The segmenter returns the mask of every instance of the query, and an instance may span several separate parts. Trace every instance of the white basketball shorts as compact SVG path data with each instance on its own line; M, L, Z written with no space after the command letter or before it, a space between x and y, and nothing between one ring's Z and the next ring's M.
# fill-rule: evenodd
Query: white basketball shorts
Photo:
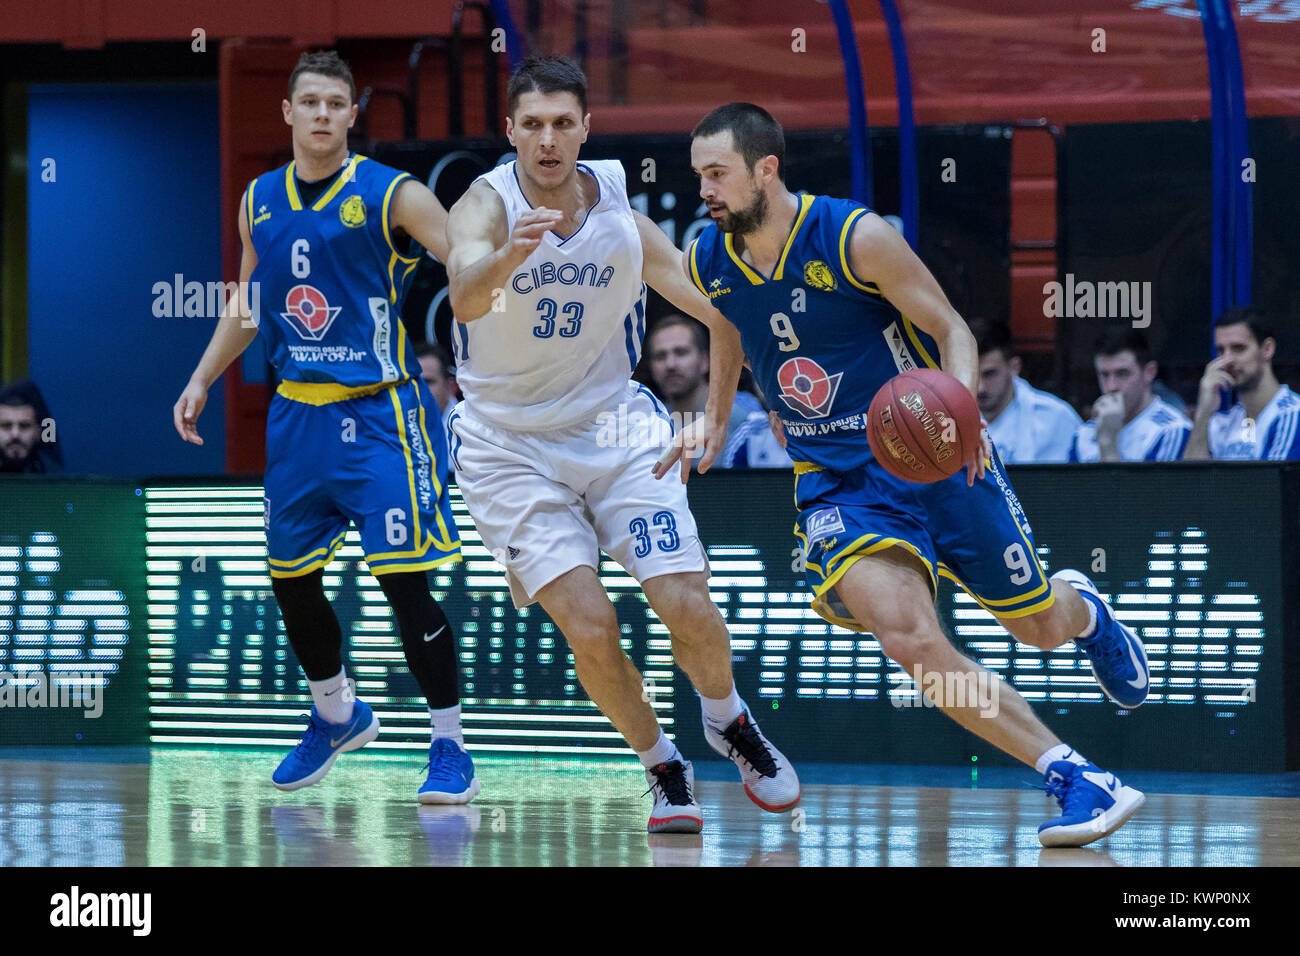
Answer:
M506 568L512 599L518 609L534 602L539 589L575 567L586 566L598 570L602 550L640 582L667 573L707 571L707 560L677 469L656 481L651 469L672 440L673 426L666 409L646 387L630 381L623 399L579 423L552 431L511 431L475 418L467 402L459 403L448 418L450 451L458 486L486 547Z

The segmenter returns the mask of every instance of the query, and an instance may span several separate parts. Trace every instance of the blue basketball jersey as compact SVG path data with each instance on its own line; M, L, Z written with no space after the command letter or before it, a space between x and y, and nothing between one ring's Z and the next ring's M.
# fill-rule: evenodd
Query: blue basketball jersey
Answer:
M401 320L402 305L419 257L401 255L393 242L389 218L392 198L398 184L409 175L354 153L332 185L309 207L304 207L297 190L294 162L251 181L245 197L250 236L258 261L252 277L256 290L254 313L260 331L266 338L271 362L286 382L334 384L343 390L398 381L419 374L419 366Z
M711 224L689 247L690 274L695 284L738 329L757 382L785 424L788 454L796 462L809 462L843 472L873 460L865 434L866 411L879 386L900 372L921 367L937 368L939 353L934 340L903 317L867 276L856 275L849 264L848 245L855 224L870 210L852 201L802 194L792 232L771 276L760 276L734 249L732 237Z

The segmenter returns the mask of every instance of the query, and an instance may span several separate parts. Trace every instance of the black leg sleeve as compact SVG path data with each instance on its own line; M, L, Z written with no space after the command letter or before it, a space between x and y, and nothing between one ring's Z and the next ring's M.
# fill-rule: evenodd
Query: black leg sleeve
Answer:
M377 575L378 580L395 614L408 666L421 688L431 709L443 709L459 704L459 677L456 650L456 635L445 614L429 590L426 571L412 571Z
M342 667L341 655L342 637L339 623L325 594L323 586L323 568L312 573L295 577L272 577L272 588L279 605L289 643L309 680L316 681L328 679L338 674Z

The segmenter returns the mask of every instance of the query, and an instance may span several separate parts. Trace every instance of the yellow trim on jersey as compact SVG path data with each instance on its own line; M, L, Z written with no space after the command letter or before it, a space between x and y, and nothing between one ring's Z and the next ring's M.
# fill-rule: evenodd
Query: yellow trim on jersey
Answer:
M357 153L336 178L334 183L312 206L312 211L322 211L329 203L342 189L347 184L354 181L356 167L367 158Z
M402 383L407 380L375 383L370 385L351 387L335 383L308 383L283 380L277 388L277 393L287 399L310 405L323 405L374 394Z
M746 264L736 252L733 243L733 234L727 233L724 238L724 246L728 254L732 260L749 280L752 285L759 285L763 284L762 278L747 264Z
M914 326L907 318L900 313L904 326L905 332L925 364L928 368L935 369L939 369L940 365L930 356L921 343Z
M410 446L407 440L400 399L395 389L389 393L393 405L398 434L401 442L405 459L410 493L413 541L420 542L422 537L420 531L415 472ZM399 557L420 557L426 552L433 539L431 533L426 531L427 539L413 549L385 553L372 556L377 559ZM433 454L431 449L426 449L433 469Z
M940 564L939 573L957 584L979 604L999 619L1013 619L1027 616L1041 611L1054 604L1054 595L1050 593L1043 599L1027 607L1009 611L1000 610L990 605L989 601L979 596L963 581L945 565ZM1018 600L1029 599L1028 594L1026 597Z
M846 548L836 558L844 562L821 583L813 586L814 597L810 604L813 610L829 622L852 630L864 632L868 629L855 619L841 618L831 613L825 602L825 596L857 561L893 547L901 547L915 555L924 565L929 575L929 583L932 600L937 598L937 580L934 567L913 544L898 538L882 538L868 548L846 554L850 549ZM820 565L809 564L820 571Z
M250 238L253 229L254 219L253 211L254 205L253 192L257 180L256 178L249 183L245 194L246 206L246 219Z
M785 263L796 237L802 226L810 209L815 197L805 193L800 196L800 208L781 256L777 264L772 277L774 281L783 279L783 271Z
M441 542L449 546L459 541L458 534L453 536L447 528L439 505L443 492L443 487L437 476L437 463L426 427L424 404L421 400L420 404L419 425L424 442L431 461L431 479L434 491L434 501L432 509L440 532L442 536Z
M382 552L364 555L367 561L379 561L403 558L422 558L435 543L431 532L425 529L424 541L419 547L403 551Z
M879 296L883 295L878 287L873 283L860 281L852 270L848 247L848 242L851 231L858 218L868 212L863 207L853 211L846 219L839 238L839 255L842 274L857 288L868 293Z
M400 317L397 317L396 322L397 327L396 346L398 357L398 363L400 375L403 380L409 378L405 363L405 352L406 336L403 323ZM430 455L432 458L432 451L430 448Z
M298 211L302 210L301 202L297 191L294 171L297 162L292 160L286 168L285 181L285 186L291 210Z
M794 473L796 477L821 470L825 470L825 466L810 462L797 461L793 463Z
M698 242L698 237L692 241L689 250L689 255L690 277L699 291L707 297L707 293L700 278L696 261L696 249Z
M382 204L381 220L382 232L392 254L395 258L407 263L418 263L418 257L410 257L401 255L396 248L391 235L389 224L389 210L392 196L397 185L403 181L412 177L407 173L403 172L393 179L386 191ZM394 263L390 262L389 272L391 279Z

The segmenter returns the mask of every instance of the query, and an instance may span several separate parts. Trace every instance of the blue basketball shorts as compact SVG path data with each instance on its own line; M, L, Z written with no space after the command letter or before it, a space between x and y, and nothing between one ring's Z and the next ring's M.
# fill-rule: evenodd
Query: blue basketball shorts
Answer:
M949 478L932 484L911 483L892 476L874 460L844 473L796 462L796 534L803 547L806 577L814 595L811 607L829 622L858 631L865 630L837 595L836 584L857 560L890 548L903 548L919 559L927 571L932 598L937 596L938 575L947 577L965 589L983 607L999 618L1016 618L1042 611L1052 604L1051 586L1037 555L1028 519L1010 484L995 447L984 478L967 487L965 468Z
M460 541L451 512L447 488L447 442L440 415L422 383L409 379L374 390L283 382L272 402L268 419L264 506L270 572L273 577L293 577L327 566L342 543L350 522L358 528L367 565L373 574L423 570L460 558Z

